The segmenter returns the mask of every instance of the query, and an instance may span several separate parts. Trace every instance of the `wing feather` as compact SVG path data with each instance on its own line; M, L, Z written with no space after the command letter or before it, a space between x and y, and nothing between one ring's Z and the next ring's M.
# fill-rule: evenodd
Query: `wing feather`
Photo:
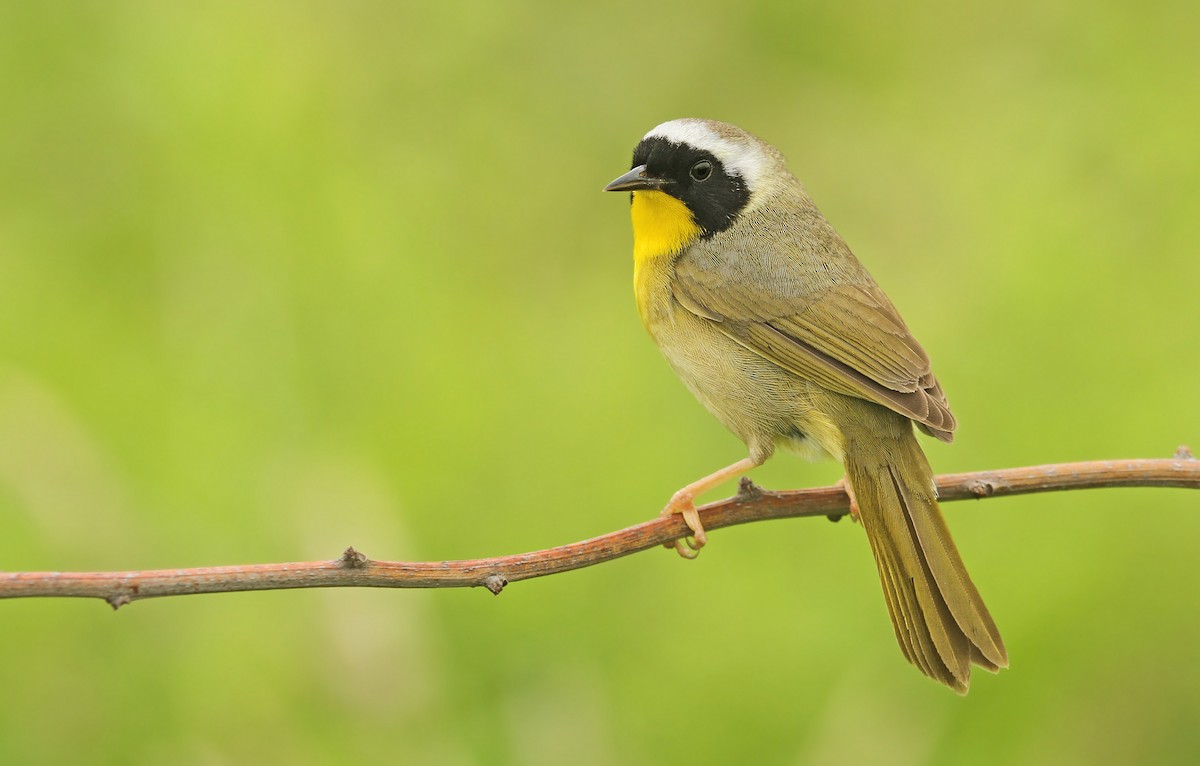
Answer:
M711 256L704 264L693 264L687 257L679 258L672 287L675 300L688 311L715 324L724 333L751 350L798 375L838 392L877 402L911 418L927 433L949 442L956 425L942 389L932 373L929 359L882 290L863 272L853 281L808 288L777 261L763 264L776 272L753 273L754 259L721 258L726 265L737 264L736 270L714 268Z

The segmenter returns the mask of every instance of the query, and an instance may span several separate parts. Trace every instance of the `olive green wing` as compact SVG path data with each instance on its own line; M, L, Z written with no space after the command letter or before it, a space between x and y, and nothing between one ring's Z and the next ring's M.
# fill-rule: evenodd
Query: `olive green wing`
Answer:
M956 425L943 392L931 370L929 358L904 323L891 302L863 270L847 281L811 287L813 280L800 279L792 268L746 258L722 259L719 266L710 259L701 264L685 257L678 260L672 290L678 303L692 313L712 322L724 333L751 350L795 374L836 392L873 401L913 419L923 431L948 442Z

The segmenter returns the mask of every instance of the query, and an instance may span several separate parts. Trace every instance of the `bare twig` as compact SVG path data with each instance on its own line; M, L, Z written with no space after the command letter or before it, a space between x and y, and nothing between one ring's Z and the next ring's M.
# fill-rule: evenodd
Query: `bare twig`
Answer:
M0 598L43 597L91 597L104 599L115 609L134 600L162 596L239 591L327 587L443 588L483 586L497 595L508 583L582 568L668 543L690 532L680 517L659 518L585 541L534 552L484 559L431 562L372 561L350 547L337 560L221 567L114 572L0 572ZM1081 462L937 476L940 500L947 501L1088 488L1150 486L1200 489L1200 463L1182 446L1173 459ZM702 523L709 530L762 520L823 515L835 520L848 513L848 498L840 486L781 492L764 491L744 478L736 496L700 508Z

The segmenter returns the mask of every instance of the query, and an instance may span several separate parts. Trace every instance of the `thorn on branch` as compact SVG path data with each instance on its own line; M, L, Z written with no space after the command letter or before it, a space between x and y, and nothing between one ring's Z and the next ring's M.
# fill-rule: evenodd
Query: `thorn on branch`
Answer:
M966 486L971 495L977 498L983 498L988 497L994 494L996 489L995 485L989 481L984 479L980 479L971 482Z
M763 489L756 484L747 476L742 476L739 482L737 496L739 500L752 500L763 495Z
M1174 454L1174 458L1182 460L1196 460L1195 456L1187 445L1179 445Z
M132 602L133 598L128 594L123 593L106 597L105 600L111 607L115 611L124 606Z
M492 574L483 579L482 584L494 595L499 595L504 588L508 584L508 580L504 576L497 574Z
M343 553L339 561L344 568L360 568L369 563L369 559L363 554L352 547L348 547Z

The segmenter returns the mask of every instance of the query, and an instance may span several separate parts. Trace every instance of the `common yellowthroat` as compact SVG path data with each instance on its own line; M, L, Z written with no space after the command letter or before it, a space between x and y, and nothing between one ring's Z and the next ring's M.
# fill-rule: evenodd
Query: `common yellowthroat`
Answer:
M968 690L972 663L994 672L1008 665L1007 652L993 620L964 567L939 508L931 469L912 428L949 443L957 425L926 355L890 301L807 195L777 149L735 126L710 120L678 119L654 127L635 148L631 170L605 186L606 191L631 192L636 302L644 325L684 383L712 414L748 446L749 456L676 491L663 513L681 513L693 533L690 547L697 550L707 540L693 501L696 496L759 465L779 447L814 459L829 455L843 463L853 506L871 544L897 639L906 658L924 673L963 694ZM677 540L675 549L689 557L696 555Z

